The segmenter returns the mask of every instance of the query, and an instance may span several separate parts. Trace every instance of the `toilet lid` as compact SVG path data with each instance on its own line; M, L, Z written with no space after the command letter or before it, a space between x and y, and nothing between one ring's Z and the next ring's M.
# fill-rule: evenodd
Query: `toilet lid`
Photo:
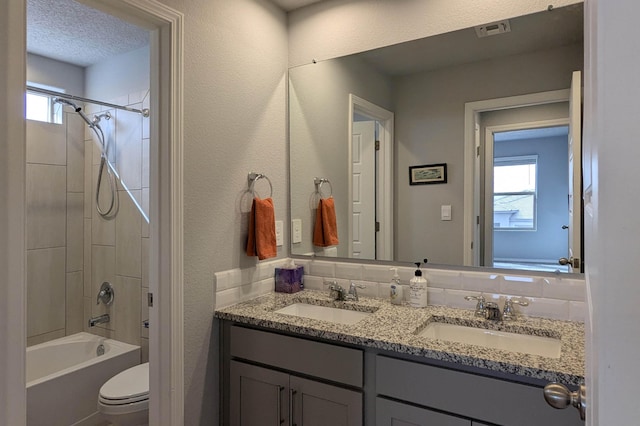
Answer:
M113 401L134 400L138 401L143 399L148 398L149 388L149 363L144 363L123 371L110 379L100 388L100 399Z

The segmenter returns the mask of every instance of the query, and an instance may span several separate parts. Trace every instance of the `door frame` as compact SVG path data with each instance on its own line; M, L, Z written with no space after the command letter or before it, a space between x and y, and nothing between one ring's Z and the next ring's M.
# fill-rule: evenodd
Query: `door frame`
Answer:
M150 425L182 425L184 415L183 304L183 88L183 14L174 10L155 0L80 0L84 4L151 30L151 90L158 95L152 97L151 135L159 142L151 150L151 204L150 290L154 295L154 306L150 308ZM24 97L26 78L26 0L11 0L0 20L0 57L10 59L0 81L0 134L4 140L0 144L0 196L10 208L0 211L0 264L3 282L0 288L0 327L0 376L4 378L0 386L0 424L22 425L26 423L25 356L26 350L25 171L25 136Z
M493 217L493 191L489 192L486 188L493 188L493 172L488 173L489 170L493 171L494 163L494 134L501 132L522 130L537 129L552 127L569 126L569 117L565 118L544 120L529 122L524 122L502 125L489 126L485 128L484 175L484 211L479 212L481 218L480 223L483 228L483 255L482 260L483 266L493 267L493 235L494 229L493 224L493 220L486 220L487 217ZM487 265L487 254L490 253L491 265ZM473 195L479 197L483 195L479 193Z
M353 117L355 112L371 118L379 122L381 127L379 135L380 147L378 154L377 186L376 195L378 202L376 217L381 226L376 238L376 246L377 260L393 260L393 187L394 117L394 113L372 103L353 94L349 94L348 123L348 207L348 231L351 232L353 228L353 210L352 203L353 197L352 166L353 122ZM349 245L348 250L350 254L353 250L352 239L350 235L348 239Z
M500 98L465 103L464 126L464 191L463 266L480 266L480 225L479 221L480 211L480 201L479 186L475 185L480 181L480 137L478 123L480 114L484 112L520 107L539 105L568 101L570 97L570 89L550 91Z

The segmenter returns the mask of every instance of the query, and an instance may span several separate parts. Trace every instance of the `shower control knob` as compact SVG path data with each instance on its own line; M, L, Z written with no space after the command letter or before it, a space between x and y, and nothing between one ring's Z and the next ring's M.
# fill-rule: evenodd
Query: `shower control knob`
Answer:
M114 290L112 286L109 282L103 282L98 293L97 298L97 306L101 302L107 306L113 303L114 297Z

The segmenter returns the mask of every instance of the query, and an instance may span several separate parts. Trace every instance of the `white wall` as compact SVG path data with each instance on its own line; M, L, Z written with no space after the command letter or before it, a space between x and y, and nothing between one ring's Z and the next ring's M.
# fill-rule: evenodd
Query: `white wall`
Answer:
M396 258L405 261L427 257L431 263L461 265L463 261L464 160L464 104L468 102L569 88L572 71L582 69L582 45L574 45L549 50L468 64L397 78L394 82L394 111L396 115L395 192L395 236ZM447 162L448 183L435 185L409 185L408 166ZM452 221L442 222L440 218L440 205L452 205ZM421 238L414 238L417 231Z
M614 3L604 0L591 0L586 2L586 34L584 125L585 188L585 262L589 313L587 327L587 425L628 425L637 423L640 415L637 392L640 375L638 363L640 311L638 307L640 288L637 281L640 274L640 224L633 215L640 209L640 187L635 183L638 158L640 154L638 119L640 115L640 86L637 81L640 70L640 58L638 51L640 3L635 0L621 0Z
M67 93L78 96L83 96L84 92L85 73L85 69L82 67L33 54L27 54L27 81L46 85L62 89Z
M288 14L289 38L289 66L311 63L312 59L322 60L452 31L500 20L546 10L549 4L547 0L530 0L524 1L498 0L475 2L467 0L329 0L310 5L292 12ZM554 8L583 2L580 0L558 0L553 3Z
M149 88L150 74L150 51L148 45L147 46L125 53L90 66L86 67L85 95L87 98L107 101Z
M0 378L0 424L20 426L24 424L26 416L26 389L20 385L25 382L26 315L25 226L25 186L26 157L24 113L24 81L26 73L25 7L24 2L4 2L0 19L0 61L3 65L0 69Z

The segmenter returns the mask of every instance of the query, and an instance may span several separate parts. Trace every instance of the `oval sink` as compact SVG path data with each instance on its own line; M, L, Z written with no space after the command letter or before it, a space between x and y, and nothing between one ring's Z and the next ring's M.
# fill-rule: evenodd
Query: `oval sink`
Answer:
M542 356L552 358L560 358L561 340L554 338L544 337L478 328L438 322L432 322L425 329L418 333L419 336L435 339L481 346L488 348L499 349L508 351Z
M296 303L274 311L276 313L312 319L325 321L342 324L353 324L371 315L371 312L362 312L323 306L314 305L303 303Z

